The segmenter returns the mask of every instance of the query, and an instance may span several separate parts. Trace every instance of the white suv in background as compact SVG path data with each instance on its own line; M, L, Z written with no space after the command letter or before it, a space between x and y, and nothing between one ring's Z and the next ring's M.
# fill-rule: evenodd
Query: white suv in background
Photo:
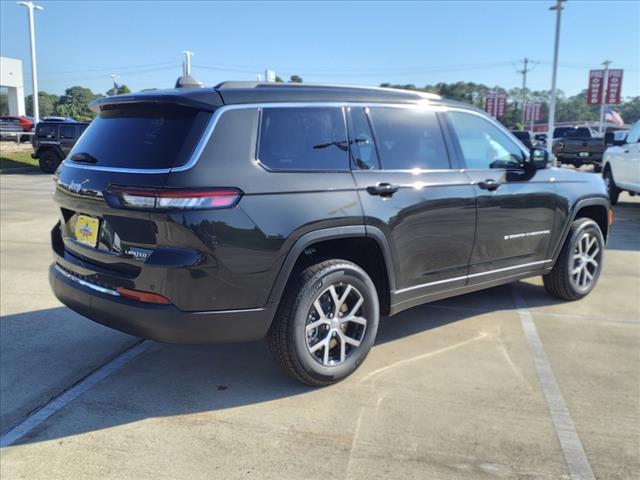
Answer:
M603 158L603 177L606 183L612 206L617 203L619 195L622 191L628 191L631 195L640 194L640 119L634 125L627 135L625 140L608 148L605 152Z

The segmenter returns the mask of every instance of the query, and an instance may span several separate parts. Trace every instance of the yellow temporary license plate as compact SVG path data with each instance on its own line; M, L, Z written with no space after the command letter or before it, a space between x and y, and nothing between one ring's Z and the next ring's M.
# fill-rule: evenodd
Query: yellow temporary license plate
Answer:
M76 222L74 234L77 241L86 245L93 247L95 247L97 243L99 227L99 221L98 219L83 215L79 215Z

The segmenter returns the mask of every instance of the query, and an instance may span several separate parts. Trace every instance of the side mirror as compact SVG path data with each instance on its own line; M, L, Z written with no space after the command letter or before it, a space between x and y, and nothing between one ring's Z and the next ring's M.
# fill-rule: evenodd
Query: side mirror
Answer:
M530 162L534 165L536 169L542 169L546 168L549 160L548 152L545 148L535 147L530 150Z
M614 137L614 133L612 132L606 132L604 136L604 141L605 145L610 145L614 144L615 139Z

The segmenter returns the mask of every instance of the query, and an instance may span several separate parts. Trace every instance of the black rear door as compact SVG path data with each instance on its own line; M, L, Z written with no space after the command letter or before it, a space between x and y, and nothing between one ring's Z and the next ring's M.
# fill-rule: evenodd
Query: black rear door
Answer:
M352 155L352 167L367 225L381 229L392 248L396 278L396 290L392 295L392 311L399 311L427 300L434 294L464 286L473 242L476 216L474 191L467 177L450 164L447 143L435 111L423 108L389 107L351 107L349 111L349 131Z

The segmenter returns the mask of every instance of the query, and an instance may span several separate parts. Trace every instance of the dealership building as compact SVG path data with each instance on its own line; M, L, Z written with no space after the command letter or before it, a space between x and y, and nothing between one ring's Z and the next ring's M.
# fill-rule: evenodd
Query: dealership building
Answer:
M10 116L25 115L25 104L23 74L22 61L19 59L4 57L0 57L0 88L7 91L9 111Z

